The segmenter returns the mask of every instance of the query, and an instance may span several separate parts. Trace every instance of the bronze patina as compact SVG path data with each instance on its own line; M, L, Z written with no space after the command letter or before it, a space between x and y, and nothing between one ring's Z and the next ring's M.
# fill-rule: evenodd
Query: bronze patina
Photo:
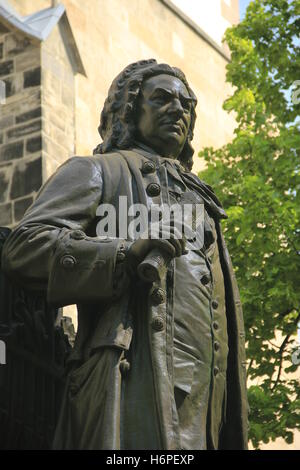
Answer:
M178 69L151 59L134 63L125 68L112 83L101 116L99 132L103 140L90 157L74 157L64 163L46 183L18 226L4 244L3 267L29 289L47 292L48 303L57 307L76 303L78 310L78 330L74 347L68 362L67 382L53 446L59 449L247 449L247 409L244 334L243 318L238 290L229 255L221 232L220 221L226 214L212 189L191 172L193 157L192 139L196 116L195 112L196 98L183 73ZM138 238L122 237L118 221L121 215L120 196L125 197L127 207L139 203L150 209L154 204L168 207L175 203L183 206L188 201L204 204L203 246L193 249L187 247L185 238L177 236L178 227L172 225L169 236L158 238ZM99 208L110 203L116 210L117 232L115 237L98 237ZM158 275L147 282L147 275L138 275L139 265L156 250L151 267L158 268ZM168 233L170 226L163 221L161 231Z

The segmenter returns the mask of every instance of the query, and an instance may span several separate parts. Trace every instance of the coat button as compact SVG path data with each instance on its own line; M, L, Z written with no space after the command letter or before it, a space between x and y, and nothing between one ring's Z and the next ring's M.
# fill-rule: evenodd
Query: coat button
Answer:
M214 321L213 324L213 328L216 330L218 330L219 326L218 322Z
M147 174L154 173L155 171L155 163L151 161L147 161L143 163L142 168L141 170L143 174Z
M76 263L76 259L73 256L69 255L65 255L61 258L60 262L62 266L66 269L73 269Z
M163 303L164 301L165 303L165 298L166 298L164 290L160 288L157 288L153 290L151 294L151 300L154 305L158 305Z
M214 300L212 302L212 307L213 309L217 309L219 304L218 305L218 301Z
M130 364L126 359L122 359L124 360L121 360L119 367L120 371L122 375L123 376L127 375L130 369Z
M204 285L206 285L210 282L210 278L209 275L205 274L206 275L203 275L201 279L201 283Z
M216 340L214 343L214 350L217 351L220 349L220 345Z
M78 384L77 384L74 382L70 382L69 387L69 391L71 395L73 395L77 394L80 388L79 388Z
M160 194L161 190L160 185L156 183L150 183L147 187L146 191L148 195L153 197L154 196L158 196Z
M121 262L124 261L125 257L126 259L126 254L122 251L118 251L117 254L116 258L117 262Z
M162 331L164 328L164 321L162 317L158 316L152 320L152 328L156 331Z
M79 240L85 239L85 233L83 231L79 230L72 231L70 235L72 239Z
M214 376L217 376L219 372L219 369L216 365L213 370Z

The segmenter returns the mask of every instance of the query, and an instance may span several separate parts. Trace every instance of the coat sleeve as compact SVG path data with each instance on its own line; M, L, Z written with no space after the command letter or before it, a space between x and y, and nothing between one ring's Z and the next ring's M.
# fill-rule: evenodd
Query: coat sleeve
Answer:
M57 306L79 303L93 303L118 296L125 288L128 281L125 268L126 241L119 239L105 239L87 236L90 226L95 223L96 211L101 201L103 184L101 166L88 157L73 157L60 167L41 189L33 205L29 208L21 222L6 241L3 252L2 265L5 272L28 289L47 291L48 302Z

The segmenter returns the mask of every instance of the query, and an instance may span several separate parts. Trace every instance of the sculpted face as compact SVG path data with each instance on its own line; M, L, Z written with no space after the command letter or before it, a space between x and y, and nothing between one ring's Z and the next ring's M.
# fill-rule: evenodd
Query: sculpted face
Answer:
M181 152L186 140L191 120L192 99L182 81L175 77L165 74L162 74L146 79L142 86L137 106L137 138L142 142L156 151L163 156L171 158L177 158Z

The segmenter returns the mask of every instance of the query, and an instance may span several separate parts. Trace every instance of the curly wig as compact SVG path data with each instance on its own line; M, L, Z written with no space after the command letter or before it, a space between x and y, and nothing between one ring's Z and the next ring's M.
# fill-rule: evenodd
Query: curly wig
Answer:
M195 109L197 101L196 97L189 85L184 74L180 69L164 64L157 64L156 59L149 59L136 62L129 65L115 78L110 87L100 118L100 124L98 128L99 133L103 140L94 150L94 154L101 154L109 152L115 149L128 149L134 145L136 129L135 120L137 100L143 82L147 79L156 75L163 74L167 74L178 78L184 83L192 100L191 118L191 122L186 142L181 153L178 158L187 170L191 170L193 162L193 155L194 151L191 144L193 137L193 133L196 117Z

